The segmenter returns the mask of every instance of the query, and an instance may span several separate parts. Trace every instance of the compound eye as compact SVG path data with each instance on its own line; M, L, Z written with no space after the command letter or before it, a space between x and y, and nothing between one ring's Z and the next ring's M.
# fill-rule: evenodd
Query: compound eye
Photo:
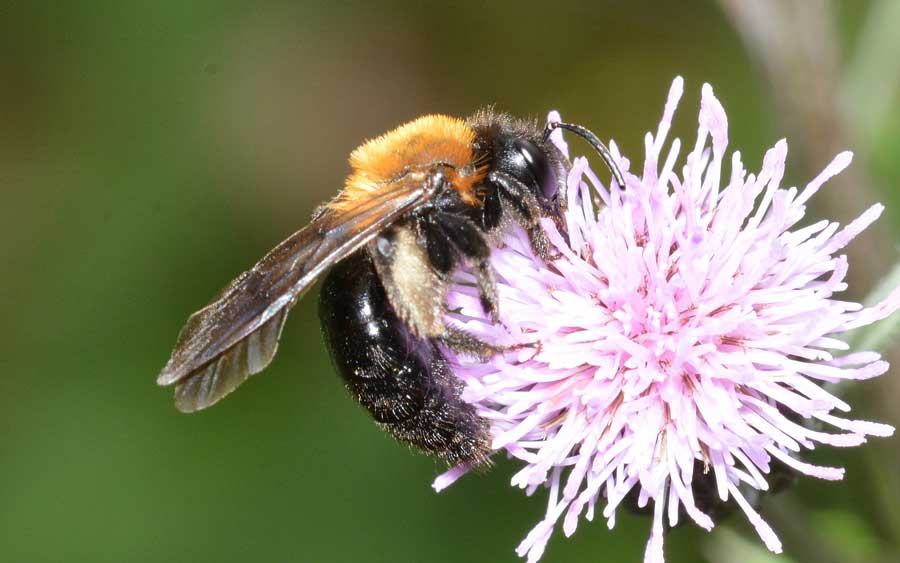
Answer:
M550 199L556 195L558 187L556 175L551 167L549 160L544 152L532 142L525 139L516 139L514 146L522 158L523 180L539 189L546 199Z

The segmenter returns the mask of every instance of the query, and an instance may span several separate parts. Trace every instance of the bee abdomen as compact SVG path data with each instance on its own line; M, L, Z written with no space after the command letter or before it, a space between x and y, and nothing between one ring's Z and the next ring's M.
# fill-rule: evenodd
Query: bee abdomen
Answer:
M325 339L336 369L357 401L395 438L454 464L464 462L480 466L488 461L489 439L486 422L476 414L474 407L460 399L461 385L452 373L436 345L429 340L417 339L407 328L391 307L369 255L363 249L337 264L326 277L320 295L320 318Z

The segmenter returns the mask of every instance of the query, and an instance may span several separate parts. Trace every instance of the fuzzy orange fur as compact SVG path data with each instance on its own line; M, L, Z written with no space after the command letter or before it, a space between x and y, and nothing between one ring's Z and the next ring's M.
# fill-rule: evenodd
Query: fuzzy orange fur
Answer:
M471 205L478 203L479 199L474 192L475 185L483 179L484 169L473 169L473 145L475 133L462 119L442 115L428 115L416 119L372 140L366 142L351 153L350 164L353 170L346 180L344 189L328 206L337 211L352 208L401 178L406 173L425 170L437 163L446 163L454 168L448 172L448 178L465 202ZM459 172L466 166L468 174Z

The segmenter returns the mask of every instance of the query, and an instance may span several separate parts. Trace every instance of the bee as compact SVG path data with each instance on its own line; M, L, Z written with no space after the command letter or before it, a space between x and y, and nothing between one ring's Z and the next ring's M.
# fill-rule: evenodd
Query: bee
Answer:
M463 263L472 269L483 309L497 323L499 306L489 249L512 223L523 226L537 255L549 261L549 244L539 220L546 216L561 222L570 163L549 138L554 128L564 128L586 139L607 163L620 187L625 183L608 150L592 132L578 125L554 122L545 127L490 110L482 110L466 120L437 114L420 117L362 145L349 156L352 170L342 190L315 212L310 223L285 240L221 291L208 305L191 315L178 337L170 359L157 379L158 385L175 385L175 405L183 413L210 407L269 364L275 354L288 312L314 282L323 276L319 312L324 337L336 369L354 398L394 437L452 464L463 463L478 466L488 463L490 441L487 423L460 397L461 387L441 352L440 346L485 359L500 350L444 322L445 297L452 275Z

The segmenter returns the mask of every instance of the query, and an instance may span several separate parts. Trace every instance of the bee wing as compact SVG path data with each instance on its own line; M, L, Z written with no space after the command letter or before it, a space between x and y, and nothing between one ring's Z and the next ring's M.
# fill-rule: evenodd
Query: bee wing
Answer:
M309 224L278 245L249 270L233 281L205 307L192 315L180 333L170 359L156 380L159 385L176 384L175 395L176 407L183 412L191 412L209 407L232 391L251 375L263 370L273 358L288 311L297 300L327 268L362 247L386 227L428 200L431 193L422 183L401 182L374 192L372 196L349 208L345 205L338 210L327 207Z

